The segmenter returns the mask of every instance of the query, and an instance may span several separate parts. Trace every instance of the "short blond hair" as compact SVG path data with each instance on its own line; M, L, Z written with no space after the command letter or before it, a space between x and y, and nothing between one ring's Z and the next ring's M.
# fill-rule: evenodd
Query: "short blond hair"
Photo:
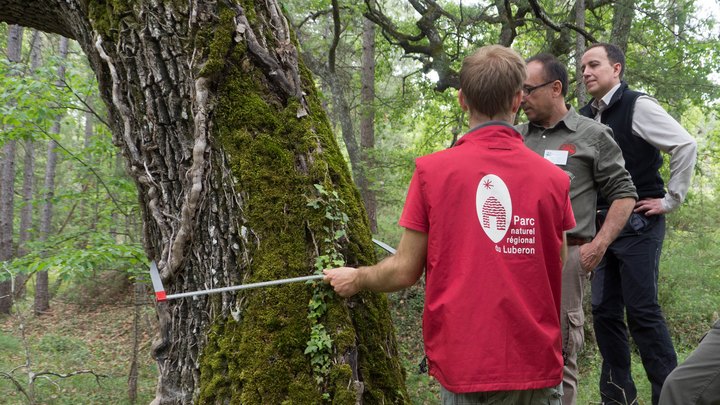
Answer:
M513 99L522 88L526 77L526 68L525 63L518 53L511 49L500 45L488 45L480 48L474 53L463 60L460 76L460 85L467 104L472 110L490 117L511 112Z

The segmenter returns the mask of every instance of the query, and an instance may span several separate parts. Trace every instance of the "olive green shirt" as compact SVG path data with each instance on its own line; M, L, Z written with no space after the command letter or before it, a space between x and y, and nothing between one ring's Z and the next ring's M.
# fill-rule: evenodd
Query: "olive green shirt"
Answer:
M576 221L576 227L568 231L568 236L579 238L593 238L596 232L595 222L598 191L610 203L616 199L630 197L637 199L636 189L626 168L620 148L612 138L612 129L594 120L579 115L571 106L568 112L553 128L544 128L532 123L521 124L515 128L524 136L526 146L554 163L570 176L570 198Z

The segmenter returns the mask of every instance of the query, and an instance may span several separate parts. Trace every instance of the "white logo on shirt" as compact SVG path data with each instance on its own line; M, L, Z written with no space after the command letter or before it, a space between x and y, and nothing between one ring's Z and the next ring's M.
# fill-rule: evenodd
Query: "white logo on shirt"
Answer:
M481 179L478 185L476 196L476 209L479 221L484 231L493 242L497 243L503 239L511 224L512 214L512 203L508 188L502 179L497 176L492 174L488 174Z

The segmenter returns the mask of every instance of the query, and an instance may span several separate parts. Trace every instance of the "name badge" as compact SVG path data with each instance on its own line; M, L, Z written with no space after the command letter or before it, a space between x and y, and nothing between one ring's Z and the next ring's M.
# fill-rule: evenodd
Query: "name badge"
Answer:
M568 157L568 151L564 150L545 150L544 154L544 158L557 165L566 165Z

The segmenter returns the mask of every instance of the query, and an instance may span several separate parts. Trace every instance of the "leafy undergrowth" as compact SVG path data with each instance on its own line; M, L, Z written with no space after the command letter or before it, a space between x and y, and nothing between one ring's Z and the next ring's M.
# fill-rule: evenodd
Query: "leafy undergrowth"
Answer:
M0 318L0 400L3 404L130 404L128 385L136 329L134 325L135 309L130 290L125 298L120 297L111 303L75 304L57 299L51 302L51 311L37 318L28 310L30 303L21 301L18 306L21 315L16 314ZM150 352L151 341L156 329L153 305L149 301L138 306L137 330L138 346L137 360L138 370L136 403L148 404L154 396L157 371ZM51 373L36 378L34 384L29 384L31 374L47 373ZM60 375L79 374L65 378Z
M408 391L413 404L436 404L440 402L439 395L440 387L439 383L425 372L420 370L420 365L424 358L424 353L422 333L422 317L424 298L424 280L422 279L411 288L389 295L391 306L391 313L394 322L403 365L406 371L406 382Z

